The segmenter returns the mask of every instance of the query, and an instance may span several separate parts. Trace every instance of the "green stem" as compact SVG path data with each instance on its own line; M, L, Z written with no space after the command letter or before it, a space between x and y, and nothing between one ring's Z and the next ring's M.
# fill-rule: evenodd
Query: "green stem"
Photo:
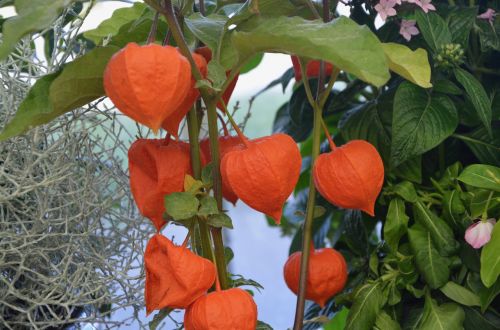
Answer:
M488 216L488 210L491 200L492 197L494 192L492 191L491 191L488 197L486 204L482 213L482 220L485 221L487 220Z

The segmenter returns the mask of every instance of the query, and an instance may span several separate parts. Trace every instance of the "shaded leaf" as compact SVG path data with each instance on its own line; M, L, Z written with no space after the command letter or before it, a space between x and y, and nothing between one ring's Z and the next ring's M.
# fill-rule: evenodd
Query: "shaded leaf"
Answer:
M464 287L454 282L450 281L440 288L440 289L447 297L456 302L466 306L480 306L480 298L475 293Z
M405 206L403 201L399 198L395 198L391 200L385 223L384 224L384 239L387 243L394 251L398 250L399 241L402 236L406 234L408 227L407 227L409 218L405 212Z
M489 288L496 282L500 273L500 220L495 225L492 232L490 241L482 248L481 257L481 272L480 270L481 279L484 285Z
M385 304L386 301L382 293L381 284L379 281L374 283L367 283L362 286L356 291L353 304L349 312L345 329L368 330L372 329L378 314Z
M386 312L382 311L378 315L376 319L375 325L373 329L376 330L400 330L401 328L399 324L389 316Z
M439 305L428 295L426 295L423 316L419 329L422 330L438 330L463 329L463 322L465 318L465 314L462 308L458 305L454 303L447 303Z
M433 51L435 52L439 50L441 46L451 43L452 37L450 32L446 23L438 14L433 12L425 13L420 10L416 10L415 12L418 25L420 31L426 42Z

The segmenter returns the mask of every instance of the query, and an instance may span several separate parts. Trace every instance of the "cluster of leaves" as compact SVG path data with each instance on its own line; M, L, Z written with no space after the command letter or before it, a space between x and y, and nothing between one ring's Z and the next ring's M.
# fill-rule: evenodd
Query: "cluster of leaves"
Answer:
M316 204L323 209L313 221L314 241L317 247L329 245L341 250L350 265L349 281L344 293L334 299L321 311L317 305L310 305L305 317L313 321L306 324L305 329L315 329L321 321L321 316L334 317L323 325L325 329L435 329L440 324L443 329L483 327L490 330L500 326L497 295L500 291L498 261L498 225L490 242L481 251L474 249L464 241L464 231L476 219L484 217L499 219L500 213L499 203L500 175L500 63L494 60L500 56L499 38L500 26L498 20L493 24L476 17L486 8L453 6L444 1L437 4L438 12L425 14L418 10L401 12L402 18L416 20L421 33L409 43L410 49L416 49L415 53L427 50L432 67L432 86L424 86L425 79L418 79L420 63L415 62L410 77L391 68L396 74L382 88L376 89L349 74L342 73L338 78L346 87L333 90L322 114L338 145L354 139L367 140L377 147L384 161L386 174L384 189L377 203L375 220L352 210L339 210L319 197ZM289 133L299 143L305 160L294 200L286 205L282 227L283 234L293 236L290 254L301 248L302 224L308 191L313 118L303 85L296 83L291 99L277 111L273 131ZM399 27L396 20L390 20L378 30L373 27L374 15L359 9L363 2L352 1L351 17L359 23L368 25L390 51L388 60L406 57L399 43L406 43L398 33ZM289 71L269 85L288 85L294 75ZM327 141L322 146L322 152L329 152ZM311 78L310 83L315 90L318 81Z

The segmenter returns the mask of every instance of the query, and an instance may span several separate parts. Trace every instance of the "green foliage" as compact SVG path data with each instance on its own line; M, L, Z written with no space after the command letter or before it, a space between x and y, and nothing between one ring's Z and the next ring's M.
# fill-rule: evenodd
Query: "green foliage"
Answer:
M490 287L497 282L498 277L500 274L500 256L499 252L500 246L500 220L494 227L493 231L491 235L491 240L484 247L481 253L481 279L485 286L489 288Z
M395 43L384 43L382 46L387 57L390 69L409 81L424 88L433 87L430 82L431 74L430 66L428 64L428 56L426 51L420 48L414 51L403 45Z

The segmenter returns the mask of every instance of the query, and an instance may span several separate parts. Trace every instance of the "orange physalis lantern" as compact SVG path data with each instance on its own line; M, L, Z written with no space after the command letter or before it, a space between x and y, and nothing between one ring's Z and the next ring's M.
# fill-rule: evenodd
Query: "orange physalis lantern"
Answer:
M340 147L333 146L331 152L319 155L315 163L313 169L313 176L315 185L321 195L331 203L340 207L344 208L361 210L374 217L374 207L377 197L381 190L384 179L384 167L383 162L378 152L374 146L363 140L353 140Z
M195 254L190 250L183 246L176 246L168 239L160 234L155 234L148 242L144 256L146 273L145 294L147 314L151 313L153 310L165 308L186 308L190 305L198 298L204 295L210 287L214 284L216 276L216 269L212 262Z
M162 128L175 137L177 137L180 123L182 120L193 106L200 94L197 88L195 88L196 80L191 76L191 84L189 88L189 91L184 100L177 110L164 119L162 124ZM207 63L204 57L198 54L194 53L192 55L195 62L203 77L205 78L207 74Z
M224 135L226 136L220 136L218 140L219 142L220 157L222 158L224 155L234 150L240 150L246 147L238 136ZM238 197L224 179L222 181L222 191L223 197L234 205L237 201ZM210 144L209 140L203 140L200 144L201 150L207 163L211 161L210 148Z
M224 102L225 106L226 104L226 107L237 83L239 75L236 75L234 79L230 82L223 94L221 98ZM211 61L212 57L212 52L209 47L204 46L206 47L201 47L196 49L195 52L201 55L206 59L207 63ZM223 110L224 108L220 102L216 105L219 109ZM228 77L231 71L227 71L226 73L226 77Z
M184 319L184 325L187 330L220 330L224 329L239 330L255 330L257 325L257 307L250 294L244 290L237 288L232 288L227 290L213 292L201 297L192 304L186 311Z
M170 140L154 139L139 139L132 144L128 152L131 191L138 208L142 215L150 219L159 231L165 223L163 216L165 211L164 202L164 196L176 192L182 192L184 188L184 181L185 175L192 173L191 166L189 144L182 142Z
M222 179L234 192L238 198L254 209L266 214L279 223L281 218L283 205L293 190L299 178L301 165L301 156L295 141L289 136L285 134L276 134L252 140L244 140L245 148L228 152L221 160L221 171Z
M152 44L141 46L130 42L126 47L114 55L108 63L104 73L104 88L107 95L119 110L134 120L147 126L156 131L160 128L163 120L179 109L188 94L192 82L190 65L188 61L175 47Z
M320 73L320 60L312 60L307 63L306 71L308 78L319 77ZM302 75L301 68L299 60L297 56L292 55L291 58L293 66L296 81L302 81ZM334 66L329 63L325 63L325 70L326 76L330 76L333 70Z
M343 256L337 251L331 248L314 249L312 246L309 262L306 290L306 299L314 301L323 308L327 300L343 290L348 277L347 265ZM284 275L285 281L290 290L297 294L299 288L300 268L302 252L294 252L288 259L284 267Z

